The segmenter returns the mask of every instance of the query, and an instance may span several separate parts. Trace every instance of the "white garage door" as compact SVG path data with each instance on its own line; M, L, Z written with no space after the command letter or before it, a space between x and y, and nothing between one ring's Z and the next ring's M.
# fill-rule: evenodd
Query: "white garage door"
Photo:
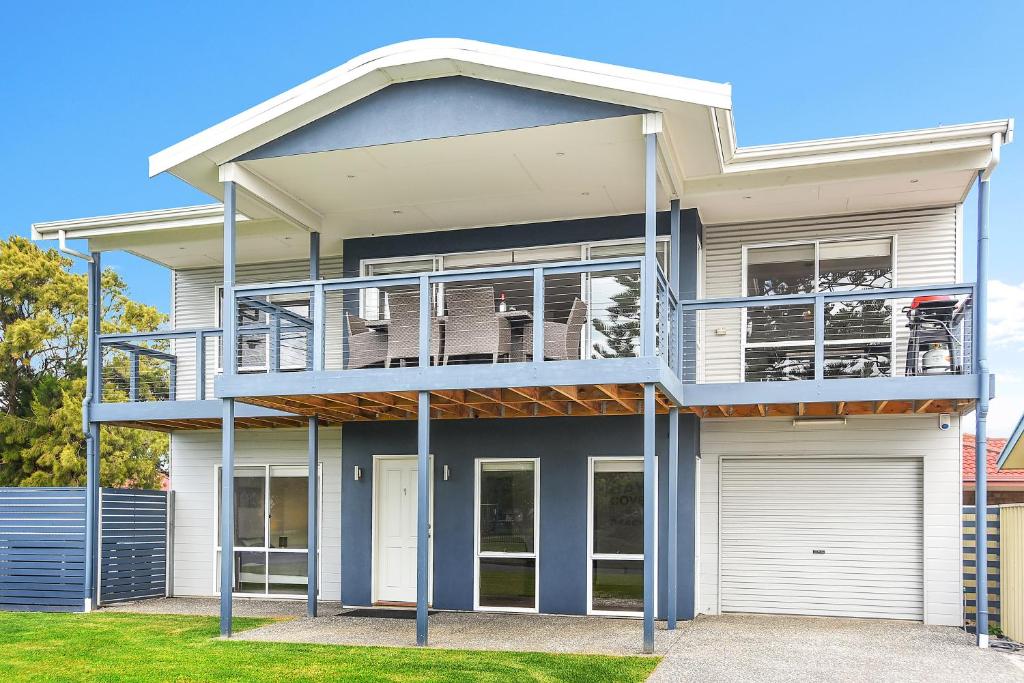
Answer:
M721 459L720 530L720 593L721 611L910 619L923 620L922 469L921 460L876 458L725 458Z

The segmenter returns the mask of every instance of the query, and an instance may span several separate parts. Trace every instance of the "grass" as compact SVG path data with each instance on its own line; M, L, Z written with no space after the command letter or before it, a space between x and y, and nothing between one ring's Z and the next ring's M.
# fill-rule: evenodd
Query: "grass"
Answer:
M643 681L658 663L656 658L364 647L228 641L218 639L218 623L215 617L113 613L68 614L0 612L0 681L289 681L502 681ZM236 631L269 623L269 619L235 618Z

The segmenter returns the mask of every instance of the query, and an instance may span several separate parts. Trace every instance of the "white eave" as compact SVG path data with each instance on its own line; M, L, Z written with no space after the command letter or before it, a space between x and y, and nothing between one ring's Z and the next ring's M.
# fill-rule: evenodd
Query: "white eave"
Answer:
M31 225L31 235L33 240L57 239L59 232L64 231L70 239L87 239L136 232L208 226L223 223L224 212L222 203L153 210L83 218L35 223ZM248 221L245 215L237 214L237 221Z

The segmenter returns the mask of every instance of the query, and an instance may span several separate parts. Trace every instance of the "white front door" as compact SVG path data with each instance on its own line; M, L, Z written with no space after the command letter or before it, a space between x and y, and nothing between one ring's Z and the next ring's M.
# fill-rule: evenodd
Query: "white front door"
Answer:
M417 478L418 466L416 457L383 457L376 460L376 468L374 498L376 526L376 537L374 578L375 590L374 601L412 603L416 601L416 537L417 515Z

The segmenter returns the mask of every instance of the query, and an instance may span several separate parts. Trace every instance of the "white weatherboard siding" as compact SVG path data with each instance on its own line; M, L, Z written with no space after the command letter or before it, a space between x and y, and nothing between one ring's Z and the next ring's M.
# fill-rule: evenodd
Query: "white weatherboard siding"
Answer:
M729 458L720 459L720 604L722 612L741 612L890 618L921 620L923 616L922 488L921 460L878 457L780 458L771 457Z
M704 226L703 248L705 275L704 299L743 296L743 247L769 243L782 243L818 239L840 239L873 236L896 236L894 287L951 283L957 281L958 210L948 207L838 216L804 218L780 221ZM710 310L702 314L703 324L699 333L704 362L703 380L707 382L741 382L741 310ZM898 334L893 368L901 372L906 345L905 337ZM900 304L893 307L898 331L906 321Z
M221 460L221 435L220 430L174 431L171 441L171 487L175 492L174 568L174 594L180 596L209 596L217 593L215 555L216 521L215 516L215 471ZM320 428L321 493L320 574L322 600L340 600L340 503L341 461L340 428ZM308 432L303 429L268 429L254 430L236 429L236 466L253 465L304 465L308 462L307 445Z
M701 420L700 522L699 612L713 614L730 607L728 600L720 605L719 584L730 576L719 549L720 533L727 531L720 523L721 462L735 457L771 461L807 459L808 466L827 458L842 457L853 463L875 458L903 463L895 467L906 484L908 462L919 460L921 464L923 613L922 620L930 624L957 626L962 624L960 509L960 444L959 421L954 415L951 430L939 430L936 415L922 416L878 416L850 417L845 427L794 427L791 419L768 418ZM913 505L914 488L902 485L901 504ZM848 494L837 494L836 510L850 503ZM796 515L808 509L795 497L792 508ZM764 487L779 485L778 476L764 477ZM855 484L878 474L858 476L855 467L851 483ZM904 526L909 523L905 507L898 515ZM813 479L815 467L806 468ZM878 543L890 543L882 537Z
M223 285L223 268L217 267L179 270L173 271L172 286L173 325L175 329L189 329L218 326L218 288ZM309 261L286 261L270 263L238 265L236 271L237 284L268 283L283 283L307 280L309 275ZM179 399L188 400L195 398L195 342L190 339L175 341L174 350L178 357L177 395ZM206 398L213 398L213 378L216 372L219 340L210 338L207 342L206 371ZM340 339L340 297L330 295L327 299L327 333L330 337ZM321 260L321 276L327 278L340 276L342 269L341 257L330 257ZM327 368L341 368L341 344L329 344L326 359Z

